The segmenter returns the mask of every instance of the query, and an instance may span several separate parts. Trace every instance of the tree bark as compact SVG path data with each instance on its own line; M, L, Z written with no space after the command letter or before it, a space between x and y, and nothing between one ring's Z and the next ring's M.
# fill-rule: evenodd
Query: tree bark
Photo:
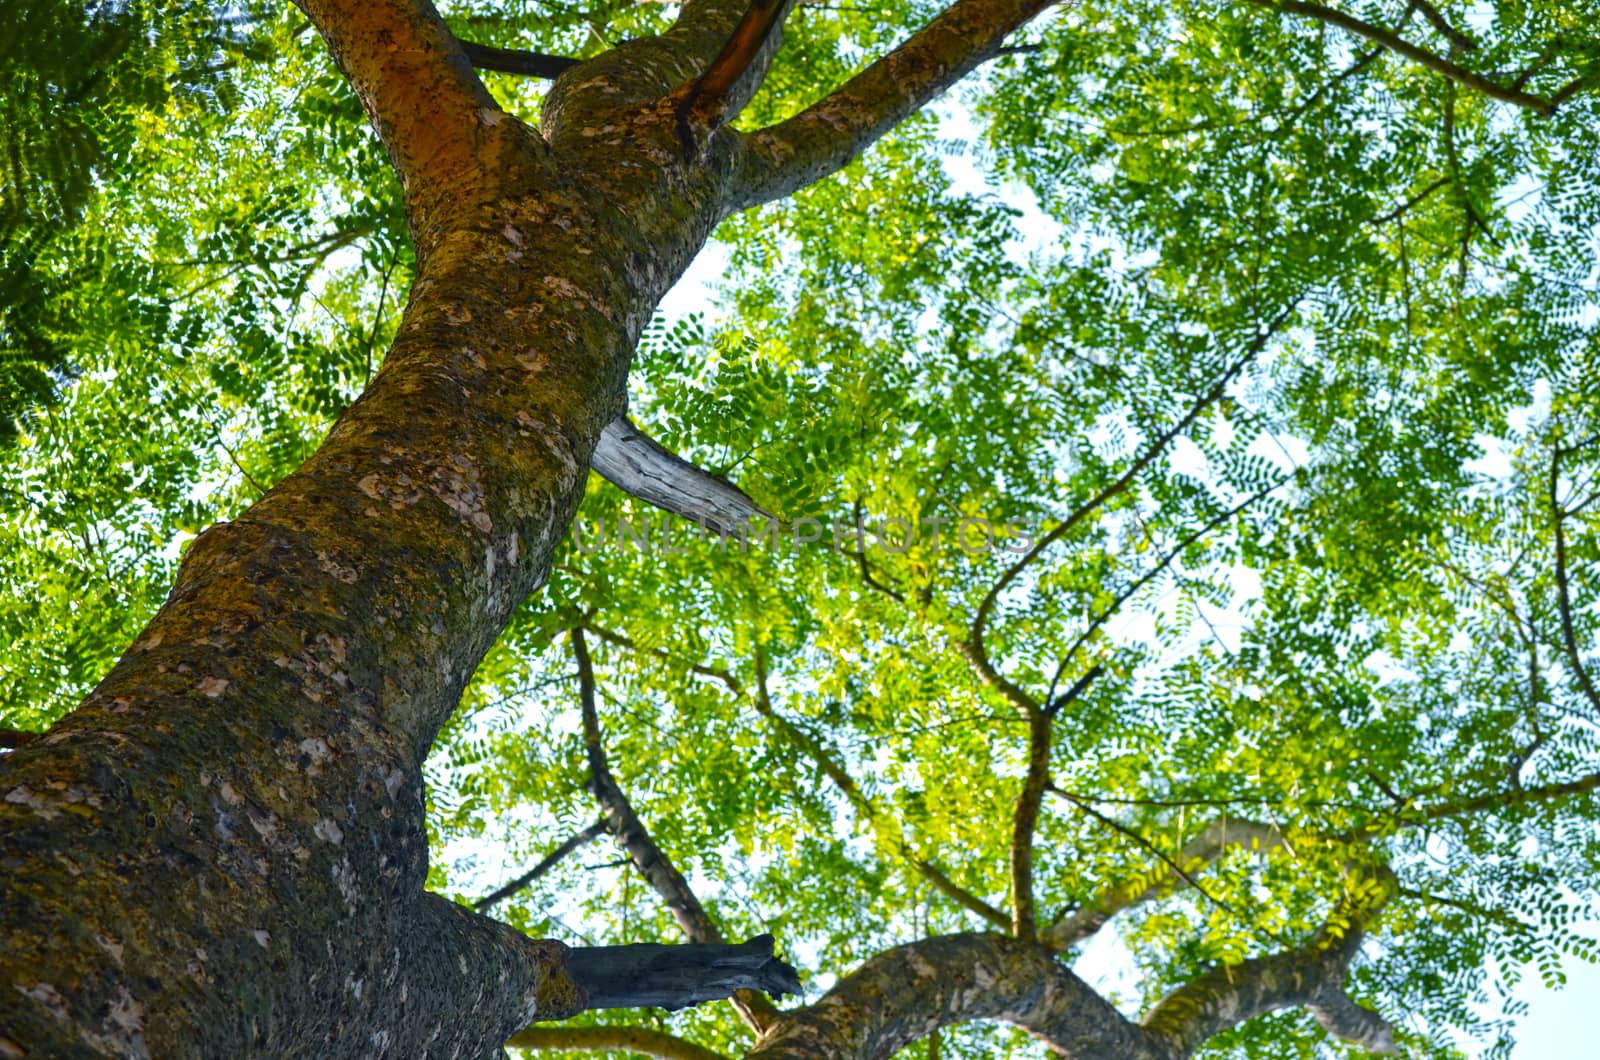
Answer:
M699 166L681 164L673 115L644 75L629 84L651 97L596 125L595 78L552 98L544 120L550 141L496 107L430 6L395 1L346 6L307 0L305 7L364 102L402 177L419 270L396 340L371 386L341 417L316 455L235 520L209 529L191 544L167 603L81 708L0 762L0 925L0 1050L35 1056L485 1056L530 1021L576 1012L586 1005L558 942L535 941L423 891L427 862L420 763L475 668L519 604L541 584L582 493L595 440L621 409L628 363L645 322L726 211L729 138L717 138ZM740 10L699 4L690 20L709 54ZM708 57L677 49L686 70Z
M488 1057L526 1023L641 994L662 969L628 982L555 942L535 940L422 890L428 865L420 764L476 667L522 601L542 584L579 500L601 430L621 412L630 357L653 310L725 215L835 169L982 59L1039 6L965 0L909 53L877 67L761 144L726 127L757 88L781 36L781 18L741 64L684 153L685 99L745 12L733 0L688 0L673 28L573 66L554 81L537 131L497 107L428 0L299 0L361 100L399 175L419 265L407 308L381 369L310 460L233 521L210 528L189 546L168 601L86 701L47 733L0 758L0 1056ZM724 996L717 989L777 984L782 966L717 968L715 991L672 972L674 997ZM862 110L864 91L888 92L883 109L828 136L829 107Z

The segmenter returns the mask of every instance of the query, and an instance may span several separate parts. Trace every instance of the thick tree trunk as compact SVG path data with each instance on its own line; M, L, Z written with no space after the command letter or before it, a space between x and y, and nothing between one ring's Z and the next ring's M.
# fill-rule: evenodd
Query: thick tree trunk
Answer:
M580 92L556 96L545 127L571 130L559 153L441 62L415 73L398 102L368 95L395 86L364 71L363 35L414 36L410 50L446 47L440 26L376 12L346 15L329 38L397 157L419 250L419 272L398 335L381 371L311 460L234 521L208 529L190 547L168 602L86 702L42 738L0 759L0 925L0 1056L483 1056L532 1020L574 1012L585 1004L557 942L533 941L423 891L427 860L420 767L432 739L515 608L540 585L579 501L600 429L620 412L630 354L657 301L695 254L722 210L717 159L686 170L670 109L641 107L631 125L587 126ZM392 140L391 110L417 122L466 119L470 151Z
M621 412L629 359L652 310L723 216L835 171L887 129L984 60L1044 0L962 0L834 95L755 139L723 128L753 94L779 42L784 4L764 5L750 32L728 43L746 5L736 0L687 0L673 28L572 67L551 87L538 132L497 108L427 0L299 0L356 90L399 175L420 264L400 329L379 373L311 459L235 520L209 529L191 544L167 603L81 708L0 761L0 1056L489 1056L529 1021L573 1013L592 1001L715 996L670 960L628 980L629 959L568 961L567 952L423 892L427 862L420 764L475 668L519 604L541 584L580 498L600 431ZM784 984L783 969L735 947L737 960L698 950L720 990ZM610 468L621 477L663 478L654 450ZM718 489L694 502L742 520L743 495ZM695 82L716 56L716 78Z

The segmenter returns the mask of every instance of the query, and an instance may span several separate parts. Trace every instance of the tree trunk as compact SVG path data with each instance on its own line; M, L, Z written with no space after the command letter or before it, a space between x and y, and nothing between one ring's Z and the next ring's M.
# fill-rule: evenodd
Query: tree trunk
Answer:
M754 92L780 39L785 3L761 5L730 42L745 6L731 0L688 0L673 28L569 68L550 89L538 131L500 110L427 0L299 0L356 91L399 174L419 265L398 335L370 387L338 420L318 453L234 521L210 528L190 545L167 603L84 703L47 733L0 759L0 926L0 1056L489 1056L526 1023L633 997L612 959L569 965L564 945L536 940L423 891L427 862L421 763L475 668L521 602L541 585L580 498L600 431L621 412L631 352L656 305L723 217L826 176L974 67L1044 5L1038 0L962 0L830 97L755 137L724 127ZM706 950L719 990L782 983L782 968L762 960L753 979ZM639 982L690 999L710 996L669 961Z
M234 521L210 528L191 544L167 603L81 708L0 763L0 924L0 1056L486 1056L527 1023L584 1007L558 942L535 941L423 891L427 860L420 764L478 663L521 602L542 583L581 496L600 429L621 411L628 363L644 323L720 218L725 163L685 167L671 109L641 103L632 122L585 123L598 89L553 93L544 123L552 141L500 111L463 66L437 17L396 3L337 13L307 4L383 134L402 176L420 264L401 327L381 370L309 461ZM370 46L381 37L420 57L412 71L371 69L395 49ZM644 75L630 86L652 100L660 86ZM427 124L456 130L457 143Z

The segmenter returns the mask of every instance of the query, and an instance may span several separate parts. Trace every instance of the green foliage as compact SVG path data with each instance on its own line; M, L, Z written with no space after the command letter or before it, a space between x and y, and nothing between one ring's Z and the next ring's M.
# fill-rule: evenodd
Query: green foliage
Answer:
M1198 883L1123 911L1115 921L1142 1008L1201 971L1304 941L1328 915L1352 857L1381 859L1401 880L1353 973L1352 991L1398 1023L1411 1056L1455 1056L1463 1033L1504 1054L1518 1009L1488 995L1486 967L1559 981L1564 959L1594 960L1595 796L1537 793L1600 770L1599 709L1573 660L1598 668L1600 407L1594 232L1600 223L1599 96L1577 91L1549 118L1489 100L1354 36L1258 6L1084 0L1028 28L1024 43L826 183L721 226L728 267L715 310L651 325L634 366L633 413L663 443L738 484L783 519L818 519L821 542L719 546L594 480L554 576L487 659L431 762L436 888L468 898L487 891L593 820L566 629L592 628L607 754L642 818L730 935L772 930L818 988L888 945L980 925L913 868L926 858L981 900L1006 909L1011 812L1026 764L1027 725L959 651L989 590L1029 544L1085 508L994 600L983 643L1005 678L1039 701L1104 668L1055 721L1049 794L1038 827L1034 885L1046 920L1124 886L1161 884L1180 848L1220 814L1270 822L1294 838L1275 851L1236 850L1192 872ZM228 38L161 37L162 58L122 59L141 7L81 15L58 53L16 45L35 83L88 94L53 141L30 140L55 96L19 93L0 116L14 158L7 187L38 187L3 260L33 295L6 298L0 332L30 374L0 389L20 427L0 474L0 655L6 725L39 729L71 707L157 605L187 537L238 511L304 458L381 358L413 268L393 180L353 98L298 15L269 10ZM675 938L665 907L607 846L578 851L497 912L522 930L597 943ZM937 9L901 3L798 7L772 78L740 124L754 128L795 112ZM1460 61L1480 71L1530 71L1526 89L1547 96L1600 64L1587 13L1542 1L1441 9L1478 42ZM444 13L464 38L582 56L665 23L657 5L454 4ZM1303 1012L1244 1025L1212 1043L1217 1056L1311 1056L1336 1049ZM946 1032L940 1056L1039 1055L1009 1030L974 1026ZM1411 7L1363 2L1342 8L1446 54L1447 44ZM858 550L849 526L947 521L942 541ZM743 1028L711 1008L652 1021L734 1052ZM490 88L532 121L541 85L493 75ZM963 517L1003 529L993 548L965 549L950 536ZM649 549L613 540L622 518L651 522ZM69 58L105 54L87 79Z
M70 351L96 337L81 304L104 295L108 269L119 248L104 241L102 231L78 228L98 193L114 193L138 177L145 163L136 150L141 123L175 105L226 116L238 102L233 72L242 62L261 63L271 55L256 29L257 16L249 4L216 9L204 4L136 3L63 3L58 0L26 0L10 9L0 60L8 72L8 90L0 101L0 446L16 439L16 417L56 399L58 385L77 371ZM120 297L130 293L121 285L110 289Z

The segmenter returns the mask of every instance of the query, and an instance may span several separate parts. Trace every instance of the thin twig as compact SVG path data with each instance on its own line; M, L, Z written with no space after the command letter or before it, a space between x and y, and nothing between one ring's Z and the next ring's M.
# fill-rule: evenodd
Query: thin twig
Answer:
M1232 907L1208 891L1176 861L1138 833L1096 809L1086 801L1080 800L1059 789L1052 789L1086 814L1134 842L1164 863L1189 886L1218 907L1231 915L1238 915Z
M1490 98L1524 107L1542 115L1550 115L1560 103L1555 99L1546 99L1515 88L1504 86L1414 44L1388 30L1327 6L1302 0L1250 0L1258 6L1306 16L1366 38L1443 76L1453 82L1472 89Z
M606 831L607 823L604 818L575 833L548 854L530 870L515 878L493 892L473 903L473 908L482 912L521 890L546 873L564 858L579 847L593 840Z
M1004 571L981 600L969 632L969 638L981 647L982 632L1001 593L1032 563L1047 549L1081 521L1126 490L1140 473L1162 454L1181 433L1190 427L1203 412L1223 396L1227 387L1261 351L1269 340L1289 318L1293 310L1292 305L1280 312L1198 400L1193 403L1180 419L1161 435L1115 480L1069 514Z

